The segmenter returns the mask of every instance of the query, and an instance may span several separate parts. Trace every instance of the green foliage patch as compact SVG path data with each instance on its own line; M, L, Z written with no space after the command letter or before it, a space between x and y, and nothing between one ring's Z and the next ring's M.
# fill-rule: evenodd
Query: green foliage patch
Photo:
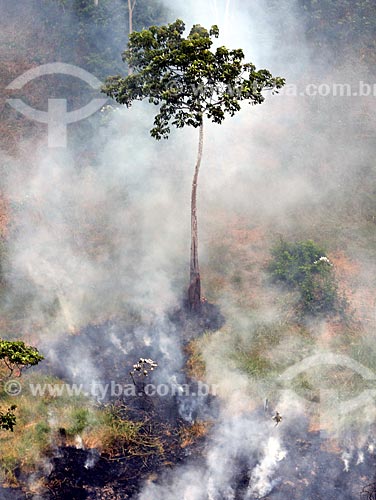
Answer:
M24 367L37 365L44 358L35 347L30 346L26 345L23 341L14 341L0 340L0 360L3 360L7 367L13 371L15 366L19 368Z
M337 284L334 273L333 266L326 254L325 250L312 240L297 242L288 242L281 240L272 250L272 260L269 265L268 268L273 280L282 284L290 290L299 292L300 297L298 306L303 314L307 313L313 315L343 312L346 306L344 298L339 296Z
M14 427L16 423L16 416L14 412L16 409L16 405L11 405L6 411L0 410L0 429L9 430L13 432Z

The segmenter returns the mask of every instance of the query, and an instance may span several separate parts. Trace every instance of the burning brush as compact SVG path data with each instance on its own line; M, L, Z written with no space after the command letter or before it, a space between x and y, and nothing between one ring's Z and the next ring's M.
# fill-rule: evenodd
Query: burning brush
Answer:
M149 372L152 372L158 365L156 362L149 358L150 359L144 358L140 358L138 362L139 363L137 363L133 365L133 369L130 373L131 376L134 384L136 387L135 376L136 375L137 375L143 379L148 376Z

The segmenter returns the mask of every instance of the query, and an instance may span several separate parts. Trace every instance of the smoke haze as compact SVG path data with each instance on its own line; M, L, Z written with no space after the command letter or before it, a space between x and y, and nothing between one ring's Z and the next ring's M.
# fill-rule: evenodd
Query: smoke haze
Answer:
M280 236L301 240L311 238L324 243L334 258L356 262L357 275L346 275L351 300L356 308L375 282L375 256L365 231L364 178L373 179L374 121L362 119L375 110L375 97L351 97L288 95L286 88L280 95L268 95L263 106L244 105L238 115L220 126L205 123L204 155L199 187L199 236L204 296L221 307L226 323L222 330L204 338L202 348L208 384L217 384L221 411L210 433L203 463L178 466L155 483L147 482L138 496L140 500L177 500L199 500L280 498L279 485L286 479L296 478L296 450L290 450L292 441L307 440L311 410L290 394L278 392L271 378L255 379L239 367L233 352L251 352L260 325L285 324L278 291L267 282L264 270L271 244ZM48 358L50 367L59 364L58 345L66 335L74 335L89 325L100 324L109 349L124 351L125 362L135 346L143 345L151 355L161 355L164 361L158 380L172 380L184 365L182 341L168 313L180 306L187 285L190 220L189 215L190 190L198 138L198 130L174 130L168 141L155 142L149 134L153 119L153 106L144 103L91 117L88 125L75 124L69 131L70 149L64 152L48 149L44 126L19 142L16 153L3 150L1 189L11 206L12 220L5 277L9 289L1 304L3 318L14 318L17 310L17 329L11 336L32 339ZM316 51L307 39L301 9L296 1L165 1L172 19L182 18L187 24L218 25L221 35L218 43L245 50L246 59L283 77L301 91L311 84L372 82L372 74L349 48L342 64L331 65L331 53ZM371 467L373 452L365 451L364 465L358 454L372 445L373 421L365 407L354 420L357 431L351 440L352 452L348 454L346 422L336 427L336 422L326 431L339 440L338 462L326 470L334 482L344 468ZM311 340L292 334L269 349L270 363L293 364L306 356L337 346L327 339L330 326L324 321L306 324ZM66 377L102 380L102 368L91 355L91 347L84 342L71 351L59 368ZM356 498L363 485L351 485L351 474L332 495L318 476L305 491L306 498L333 498L349 490L349 498ZM38 32L38 2L33 3L34 26L19 17L16 32ZM364 322L361 343L373 351L372 328L375 324L372 310L373 323ZM136 328L117 327L106 321L132 317L137 316ZM237 272L242 276L242 297L237 296L233 279ZM277 408L285 418L276 428L270 416ZM266 413L260 409L270 394L272 408ZM320 383L323 374L310 373L312 385ZM248 480L240 487L237 482L241 471ZM74 64L67 53L58 55L65 62ZM308 476L309 458L300 465ZM77 374L77 366L85 366L85 374Z

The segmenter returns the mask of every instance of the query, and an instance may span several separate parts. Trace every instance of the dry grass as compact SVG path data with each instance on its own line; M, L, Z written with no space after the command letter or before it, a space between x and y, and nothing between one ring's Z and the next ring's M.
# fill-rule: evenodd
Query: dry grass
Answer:
M99 419L96 426L86 429L83 434L83 441L85 445L97 448L112 458L119 457L136 456L145 458L151 455L160 454L164 454L164 448L161 436L157 428L153 429L150 421L145 417L144 420L136 421L127 419L118 408L112 406L108 406L98 415Z
M206 372L205 362L202 353L200 346L201 343L200 340L193 340L185 346L184 351L188 358L186 365L186 372L188 376L196 380L204 380Z
M205 421L198 421L189 426L186 426L181 429L179 434L180 440L180 444L181 448L185 448L194 444L199 440L205 438L212 427L213 423Z

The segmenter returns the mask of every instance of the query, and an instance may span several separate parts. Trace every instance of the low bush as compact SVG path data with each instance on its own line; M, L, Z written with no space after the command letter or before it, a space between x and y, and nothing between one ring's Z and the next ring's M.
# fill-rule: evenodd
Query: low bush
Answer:
M288 242L281 240L272 250L272 259L268 267L268 269L274 281L281 283L290 290L299 292L299 298L298 309L303 313L308 313L313 315L320 314L339 313L344 312L346 306L346 302L344 298L339 296L337 283L335 277L333 265L328 258L324 249L311 240L299 242Z

